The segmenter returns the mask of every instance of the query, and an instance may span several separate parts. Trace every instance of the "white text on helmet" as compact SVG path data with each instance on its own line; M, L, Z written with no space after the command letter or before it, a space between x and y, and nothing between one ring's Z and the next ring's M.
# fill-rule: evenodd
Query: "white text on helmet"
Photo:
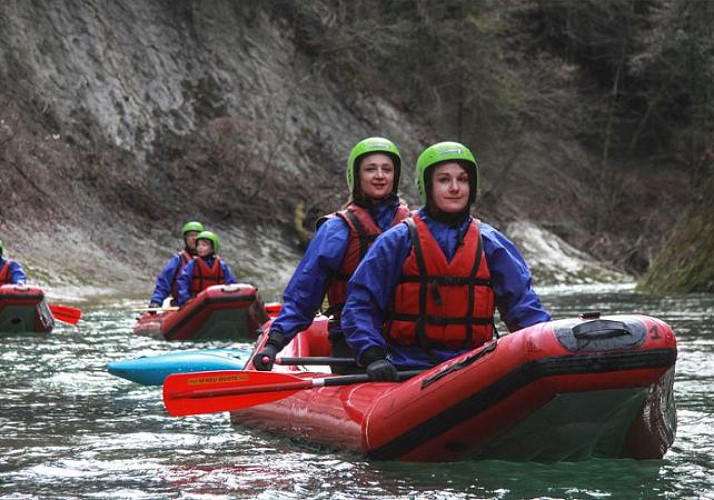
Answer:
M463 154L464 150L460 148L456 148L454 149L450 149L444 150L439 152L439 155L442 156L449 154Z

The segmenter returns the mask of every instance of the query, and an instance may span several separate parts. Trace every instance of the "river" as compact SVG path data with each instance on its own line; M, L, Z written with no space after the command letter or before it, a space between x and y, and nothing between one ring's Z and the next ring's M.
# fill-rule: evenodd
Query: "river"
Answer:
M586 286L547 287L539 291L542 299L555 318L571 317L585 311L650 314L668 322L677 334L679 350L674 391L678 409L678 429L674 445L661 461L605 460L553 464L476 461L442 464L413 464L393 462L367 462L358 456L302 446L285 439L229 425L226 413L173 419L164 411L159 388L142 386L110 375L105 370L107 362L195 347L131 335L135 314L129 308L144 305L131 301L85 306L79 329L60 325L50 336L0 336L0 499L178 498L191 499L257 498L270 499L477 499L562 499L641 498L714 499L714 400L709 393L714 384L714 295L653 296L635 293L630 286Z

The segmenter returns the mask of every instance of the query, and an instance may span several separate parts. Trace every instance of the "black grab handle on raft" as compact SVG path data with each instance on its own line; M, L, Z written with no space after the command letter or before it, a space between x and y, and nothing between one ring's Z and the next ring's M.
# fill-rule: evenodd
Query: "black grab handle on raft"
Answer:
M619 321L607 320L594 320L579 324L573 328L573 334L576 339L604 339L627 335L631 334L624 323Z
M574 320L561 322L557 322L554 332L559 342L567 349L575 352L590 351L602 351L634 348L644 343L647 330L643 322L636 318L624 318L620 320L596 319L585 321Z

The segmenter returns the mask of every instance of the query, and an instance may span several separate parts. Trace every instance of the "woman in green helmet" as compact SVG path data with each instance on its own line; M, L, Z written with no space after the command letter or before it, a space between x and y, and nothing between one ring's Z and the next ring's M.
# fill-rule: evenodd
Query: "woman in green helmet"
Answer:
M341 311L345 301L347 281L377 236L408 216L408 207L398 199L397 192L401 169L401 153L392 141L379 137L370 137L359 142L352 148L347 163L346 178L351 197L343 210L328 215L319 220L316 233L284 292L283 305L280 314L272 324L266 346L254 358L254 366L260 370L271 370L277 352L301 331L309 327L326 294L329 302L329 309L326 313L329 317L328 331L334 357L354 357L346 344L340 328ZM334 366L333 371L344 373L355 369Z
M551 319L532 287L530 271L516 247L496 229L473 218L470 213L479 185L477 164L472 152L461 143L443 142L427 147L418 158L415 174L418 191L424 206L409 219L386 233L372 246L348 284L347 301L342 313L342 328L359 364L365 366L371 381L396 381L398 369L421 369L428 368L484 344L494 336L494 313L497 308L509 330L513 331Z
M176 301L177 305L182 306L202 291L213 285L238 283L226 262L222 261L218 255L219 243L217 235L210 231L202 231L195 237L197 256L186 265L177 280L177 296Z
M184 248L180 251L174 254L163 268L156 280L155 288L150 301L149 308L161 308L163 301L171 295L173 304L177 297L177 287L176 282L181 273L186 266L196 255L196 236L205 229L202 223L195 221L191 221L184 224L182 228L182 233L184 244Z

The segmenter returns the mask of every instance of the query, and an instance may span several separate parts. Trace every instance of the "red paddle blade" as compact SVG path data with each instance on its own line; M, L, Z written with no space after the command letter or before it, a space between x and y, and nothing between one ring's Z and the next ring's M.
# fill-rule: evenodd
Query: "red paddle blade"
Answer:
M267 303L265 304L265 308L267 313L270 318L277 318L282 308L282 304L278 302L270 302L272 303Z
M312 380L306 379L283 373L255 371L227 371L172 374L165 379L163 387L164 404L170 415L180 416L236 410L283 399L302 389L307 389L313 386Z
M53 304L49 304L49 308L53 316L60 321L71 324L76 325L81 318L82 314L81 310L77 308L61 305Z

